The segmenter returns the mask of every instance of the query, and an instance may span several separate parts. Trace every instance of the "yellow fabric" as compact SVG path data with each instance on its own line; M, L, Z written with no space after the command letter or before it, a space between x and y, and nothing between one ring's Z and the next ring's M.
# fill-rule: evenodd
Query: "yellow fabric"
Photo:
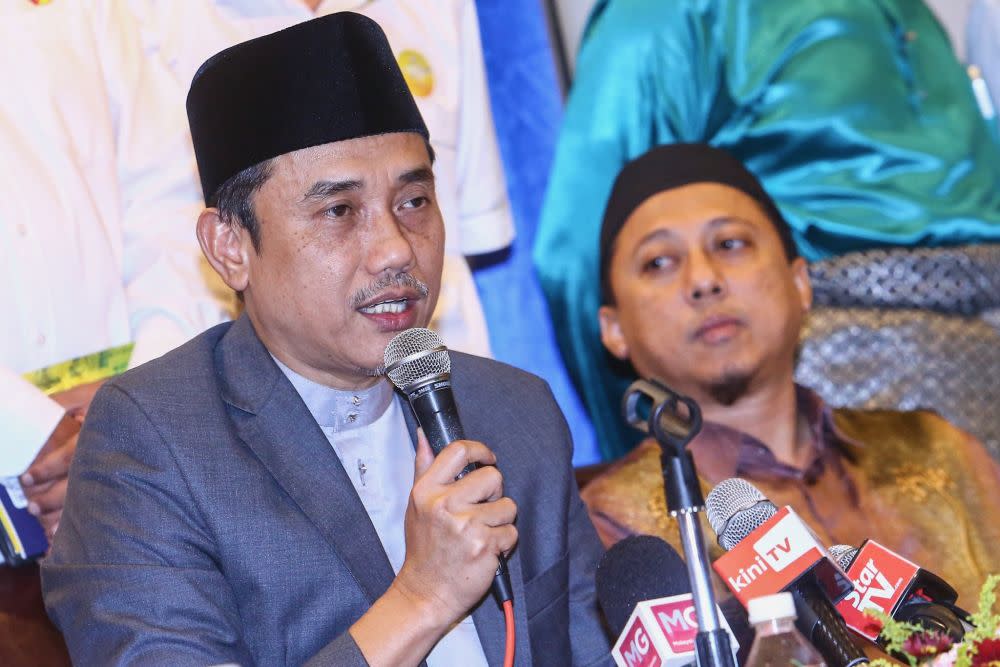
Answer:
M103 380L123 372L127 369L135 343L128 343L121 346L106 349L99 352L50 365L41 369L24 373L22 377L49 395L68 390L80 385Z

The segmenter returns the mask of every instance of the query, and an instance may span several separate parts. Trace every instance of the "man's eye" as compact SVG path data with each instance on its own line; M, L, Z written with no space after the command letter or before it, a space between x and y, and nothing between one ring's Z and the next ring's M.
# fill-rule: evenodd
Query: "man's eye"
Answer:
M669 268L673 265L673 259L667 256L657 256L644 263L643 270L646 271L657 271Z
M338 218L346 216L350 211L350 206L346 204L339 204L329 208L326 212L329 216Z
M718 244L719 247L724 250L738 250L747 247L748 244L746 240L736 238L722 239Z
M423 196L418 196L403 202L401 208L419 208L425 206L429 201L427 197Z

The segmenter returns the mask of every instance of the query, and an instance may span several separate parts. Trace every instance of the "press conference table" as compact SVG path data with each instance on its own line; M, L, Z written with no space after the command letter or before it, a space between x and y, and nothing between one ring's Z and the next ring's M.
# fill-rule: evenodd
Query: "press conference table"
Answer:
M39 575L37 564L18 568L0 567L0 665L7 667L61 667L71 665L62 637L49 620L44 610L41 596Z

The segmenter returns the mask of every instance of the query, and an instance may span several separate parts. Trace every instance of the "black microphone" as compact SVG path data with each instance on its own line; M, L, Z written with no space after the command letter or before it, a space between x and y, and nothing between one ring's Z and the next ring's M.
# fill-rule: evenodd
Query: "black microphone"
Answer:
M698 638L702 633L685 564L675 549L660 538L647 535L629 536L612 546L601 559L596 572L596 589L598 600L609 627L617 638L611 656L620 667L631 667L638 664L658 664L664 667L683 667L694 663L707 664L698 649ZM729 623L729 614L716 607L720 631L729 639L726 646L734 665L739 644ZM744 641L748 636L749 629L740 613L735 624L737 631L744 630Z
M929 631L946 635L955 643L961 642L971 625L964 620L970 615L955 605L958 595L954 588L937 575L918 566L902 556L873 540L867 540L858 548L847 545L835 545L828 550L830 554L854 582L855 590L836 606L852 630L883 646L878 628L865 613L870 610L878 610L898 621L914 623Z
M436 333L426 328L411 328L398 333L389 343L384 353L386 373L395 386L404 393L435 455L453 441L465 438L451 386L450 358L446 347ZM512 590L506 560L501 553L493 587L493 594L501 605L512 598ZM471 462L456 477L456 481L479 466Z
M687 575L685 563L674 548L658 537L647 535L638 535L628 537L616 543L604 554L597 567L595 576L597 599L614 636L620 635L637 604L647 600L691 593L691 587Z
M805 524L792 512L778 517L778 509L755 487L744 479L730 478L722 482L712 490L706 500L707 513L710 524L717 534L719 544L731 553L716 562L716 570L722 560L734 554L750 563L739 577L724 578L736 595L749 586L770 580L770 575L780 569L790 568L794 561L811 566L792 582L775 590L761 590L759 594L772 593L787 590L794 596L797 614L796 627L817 649L830 667L848 667L869 662L867 658L853 642L846 625L820 581L844 578L824 552L815 551L815 537ZM753 544L748 540L742 544L746 537L765 524L769 526L765 535L767 544L778 541L766 554L777 560L771 565L760 551L765 539L757 535ZM814 553L820 556L813 561Z

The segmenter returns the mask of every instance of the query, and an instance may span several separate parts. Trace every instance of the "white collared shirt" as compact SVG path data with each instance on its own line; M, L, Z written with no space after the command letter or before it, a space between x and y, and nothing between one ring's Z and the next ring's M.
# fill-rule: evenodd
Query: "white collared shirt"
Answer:
M0 0L0 201L0 396L0 433L0 476L21 474L62 417L63 409L19 377L22 373L133 341L133 365L156 357L225 317L224 308L206 284L194 227L201 200L191 167L184 110L175 106L179 88L165 65L143 55L133 17L121 4L99 0L42 4Z
M398 574L406 555L404 520L413 479L415 455L400 403L389 381L384 378L367 390L352 392L334 390L307 379L275 360L297 391L337 454L370 518L394 572ZM447 667L458 665L465 667L488 666L471 614L467 615L439 640L426 659L428 667Z

